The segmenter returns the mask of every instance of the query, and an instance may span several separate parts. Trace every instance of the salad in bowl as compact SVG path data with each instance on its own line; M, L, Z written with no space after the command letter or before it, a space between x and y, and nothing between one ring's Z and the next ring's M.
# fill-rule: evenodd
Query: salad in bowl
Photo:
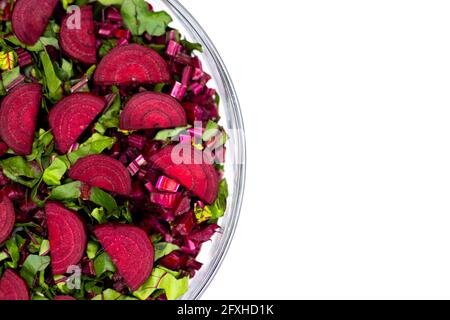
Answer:
M167 12L156 10L144 0L0 0L0 240L0 300L175 300L187 292L190 281L203 266L197 259L204 244L220 231L219 221L227 208L228 186L223 174L228 137L219 117L220 94L208 84L212 77L202 68L200 44L191 42L171 26L172 18Z

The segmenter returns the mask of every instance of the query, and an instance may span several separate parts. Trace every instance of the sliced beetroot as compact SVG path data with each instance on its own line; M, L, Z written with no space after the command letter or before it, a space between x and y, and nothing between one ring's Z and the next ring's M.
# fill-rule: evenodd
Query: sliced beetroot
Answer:
M191 160L187 163L177 164L181 162L174 158L180 156L177 151L174 146L169 146L162 149L148 160L161 170L168 176L174 179L201 199L209 204L213 203L217 197L218 192L219 178L214 166L203 161L197 165L195 159L203 159L203 153L197 149L191 148L190 152Z
M177 100L166 94L150 92L143 92L133 96L126 105L120 117L120 123L121 129L126 130L159 129L179 127L187 125L186 113L181 105Z
M0 201L0 244L7 240L13 229L15 222L15 212L13 204L10 199L6 196L0 196L2 198Z
M14 33L19 40L25 44L29 45L33 45L37 42L44 31L59 0L18 0L15 4L11 20Z
M12 90L3 100L0 109L0 136L5 143L19 155L29 155L32 151L32 147L38 114L42 96L40 84L24 84Z
M59 296L55 296L53 300L58 300L62 301L67 300L67 301L72 300L76 300L75 298L71 296L61 295Z
M62 204L55 202L47 202L45 208L49 236L51 261L52 265L53 275L62 274L66 273L69 267L78 264L84 254L87 243L87 237L85 225L80 216L75 212L66 208Z
M119 46L113 49L102 60L96 70L94 77L94 82L99 85L117 85L140 84L146 84L165 83L169 82L171 78L168 66L164 59L155 51L142 45L133 44Z
M0 300L4 301L7 300L30 300L29 292L26 284L24 280L13 271L10 269L6 269L3 275L0 279Z
M104 155L92 155L81 159L79 159L71 169L69 175L72 179L81 181L89 185L120 194L125 195L129 195L132 190L130 174L123 164L119 161Z
M90 6L85 6L80 9L80 24L79 28L73 26L72 20L74 19L75 12L68 14L63 20L61 25L60 40L61 49L71 58L86 64L95 64L97 60L96 57L96 41L94 31L94 23L92 7Z
M51 110L49 114L49 120L50 126L55 137L57 147L60 152L65 154L91 123L104 109L106 103L104 98L88 93L75 93L63 99L55 106Z
M95 228L94 232L96 236L109 255L116 266L120 274L132 291L136 291L150 276L153 268L154 254L154 248L146 233L141 229L135 226L116 224L109 224L100 226Z

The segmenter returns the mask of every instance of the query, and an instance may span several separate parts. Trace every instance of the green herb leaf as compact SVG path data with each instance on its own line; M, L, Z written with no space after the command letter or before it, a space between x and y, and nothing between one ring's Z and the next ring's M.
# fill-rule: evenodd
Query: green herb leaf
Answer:
M53 150L53 146L52 144L53 140L53 136L50 130L46 131L44 129L40 129L36 135L33 145L32 153L26 157L28 161L32 161L36 160L42 168L42 158L50 155Z
M228 192L228 185L225 179L220 182L218 195L216 201L211 205L205 206L205 208L202 208L196 205L194 210L196 218L198 222L203 222L208 220L212 220L214 221L224 216L227 204Z
M48 254L50 249L50 245L49 240L45 239L41 242L39 253L39 256L44 256Z
M10 179L16 182L24 185L30 188L32 188L35 184L39 182L41 175L39 169L31 165L31 163L26 161L22 156L16 156L18 157L13 157L0 161L0 167L2 167L4 175Z
M98 133L104 134L107 129L114 128L119 128L120 123L121 101L119 92L117 87L112 87L112 92L116 94L116 96L113 102L106 112L102 115L96 124L95 128Z
M188 41L189 40L184 39L180 41L182 46L186 49L187 49L189 53L191 53L195 50L200 51L198 52L203 52L203 48L201 44L197 43L193 43Z
M57 49L59 49L59 43L57 38L53 37L40 37L40 38L36 44L29 46L22 43L16 36L12 35L7 37L7 40L15 45L16 45L28 50L28 51L37 52L43 51L46 46L52 46L56 48Z
M176 275L163 268L157 267L152 271L150 278L136 291L132 294L141 300L145 300L149 298L152 293L159 289L163 289L165 292L168 300L175 300L182 296L187 291L189 283L189 277L178 279Z
M81 195L81 182L77 181L73 182L59 186L53 189L49 198L51 200L56 200L60 201L76 199L80 197Z
M100 224L104 224L107 223L107 218L106 220L105 212L104 208L96 208L91 212L91 216Z
M114 197L110 195L110 194L98 188L94 187L91 189L90 196L90 201L104 208L109 212L112 212L118 210L117 202L115 201Z
M148 4L143 0L124 0L121 7L121 14L125 23L132 33L134 35L138 36L143 34L146 32L153 36L160 36L165 33L168 25L173 19L165 11L155 12L149 11Z
M51 164L44 172L43 177L43 179L46 184L51 186L56 185L61 185L61 180L68 168L65 162L59 158L56 158Z
M120 5L123 3L123 0L97 0L99 3L105 6Z
M20 67L19 67L12 68L14 69L2 73L2 77L3 85L5 88L7 87L15 80L20 76Z
M87 247L86 252L89 259L92 260L95 258L100 247L99 243L95 241L89 241Z
M114 264L109 256L106 252L104 252L94 259L94 267L97 277L108 271L112 272L116 272L116 268Z
M45 77L45 85L47 89L48 93L48 97L52 102L56 102L62 98L62 81L58 77L56 73L52 62L48 54L45 50L38 53L41 60L44 71Z
M161 242L154 245L155 254L154 259L156 261L165 256L168 255L174 251L176 251L180 249L180 247L171 243Z
M55 65L57 74L59 79L60 79L63 81L69 81L74 75L73 67L72 63L65 59L62 59L62 64L60 68L58 65Z
M45 270L50 263L50 257L46 256L33 255L29 255L25 261L22 268L20 272L21 277L25 280L30 287L32 286L35 278L38 272Z
M162 130L158 132L155 138L154 137L155 140L164 141L170 140L174 141L178 141L180 135L186 133L187 128L188 129L192 127L190 125L185 127L180 127L173 129Z
M6 247L9 255L11 259L11 261L6 262L6 265L13 269L17 268L18 263L20 259L20 256L19 247L17 243L17 239L15 235L12 235L5 243Z
M73 152L68 154L68 158L71 164L73 164L79 159L85 157L89 155L98 154L102 153L105 149L110 149L115 143L117 139L110 137L106 136L96 133L94 133L87 141L80 145L79 149Z

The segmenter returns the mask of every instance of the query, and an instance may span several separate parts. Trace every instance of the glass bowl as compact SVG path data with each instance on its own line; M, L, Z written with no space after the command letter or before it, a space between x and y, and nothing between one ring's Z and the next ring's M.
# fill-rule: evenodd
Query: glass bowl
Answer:
M212 42L200 25L186 9L176 0L146 0L157 10L166 10L173 18L172 26L177 29L190 41L202 44L204 52L200 55L204 68L212 77L209 86L216 89L221 98L220 106L221 124L227 131L229 138L226 155L225 174L229 187L229 194L228 203L225 215L220 221L221 231L208 243L204 244L198 259L204 265L191 281L188 292L180 299L187 300L199 299L213 279L221 264L228 250L235 232L239 217L244 190L245 180L245 168L246 154L244 126L238 99L230 77L222 60Z

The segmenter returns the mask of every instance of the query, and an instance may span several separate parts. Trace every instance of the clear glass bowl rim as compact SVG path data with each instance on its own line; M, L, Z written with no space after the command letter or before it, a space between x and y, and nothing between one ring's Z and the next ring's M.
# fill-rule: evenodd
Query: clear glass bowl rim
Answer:
M201 271L201 279L194 278L190 286L188 292L180 299L187 300L195 300L200 299L202 295L208 287L219 269L229 249L236 230L240 214L245 187L246 169L246 145L244 124L239 102L233 83L225 65L216 48L207 34L196 20L178 0L160 0L163 4L169 8L173 17L177 22L182 24L191 34L185 36L193 36L196 42L201 43L204 49L204 59L210 59L217 69L218 73L220 79L215 79L222 83L225 93L228 106L223 112L226 114L228 124L224 126L229 130L233 129L231 145L233 156L232 172L233 171L232 181L228 180L227 172L225 172L229 184L232 183L232 187L233 193L228 200L228 204L225 223L219 223L221 226L221 234L219 239L215 239L216 247L212 256L208 262L203 267ZM151 3L155 0L146 0Z

